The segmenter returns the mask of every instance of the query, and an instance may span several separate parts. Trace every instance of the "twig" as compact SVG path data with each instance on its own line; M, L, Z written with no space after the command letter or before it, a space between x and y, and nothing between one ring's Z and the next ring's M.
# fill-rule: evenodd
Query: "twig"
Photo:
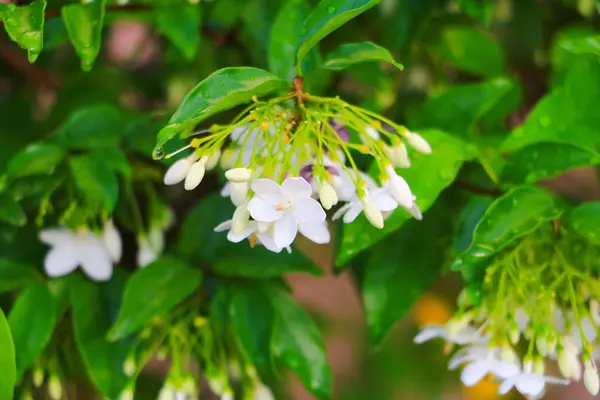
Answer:
M452 184L457 188L471 192L477 194L493 197L500 197L503 193L502 191L497 189L480 187L465 181L457 180Z

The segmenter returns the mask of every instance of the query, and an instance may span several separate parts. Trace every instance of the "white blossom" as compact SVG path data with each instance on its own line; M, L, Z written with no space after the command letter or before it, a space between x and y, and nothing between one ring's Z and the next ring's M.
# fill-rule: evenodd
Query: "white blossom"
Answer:
M476 384L489 374L502 379L508 378L519 373L520 369L519 364L515 362L516 356L510 357L510 361L506 360L505 351L498 347L490 347L479 345L474 345L459 350L450 361L449 366L451 370L468 361L461 374L461 380L465 386L469 387Z
M193 153L187 157L178 160L169 167L166 172L164 178L164 185L174 185L181 182L185 180L192 166L198 159L197 153Z
M543 394L547 383L555 384L568 385L570 381L562 379L548 376L533 372L533 365L531 361L525 362L523 370L520 373L507 378L502 381L499 388L498 393L502 395L507 394L514 387L523 395L537 398Z
M465 320L452 320L444 325L430 325L426 326L415 336L414 341L415 343L420 344L435 338L441 338L448 342L455 344L462 345L474 343L479 337L477 330Z
M405 135L408 142L411 147L417 151L424 154L429 154L433 151L430 145L423 137L418 134L413 132L407 131Z
M164 234L162 230L158 228L152 228L149 232L147 236L143 234L139 235L137 239L138 248L137 257L136 259L138 267L142 268L156 260L162 253L164 249Z

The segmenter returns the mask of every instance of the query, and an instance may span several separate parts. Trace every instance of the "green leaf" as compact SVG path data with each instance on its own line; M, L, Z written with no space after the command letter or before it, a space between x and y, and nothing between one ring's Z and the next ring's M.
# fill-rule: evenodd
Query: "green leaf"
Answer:
M267 250L263 246L258 246L251 248L247 245L240 243L233 244L229 243L220 249L212 266L212 270L216 273L222 276L248 278L259 278L263 279L270 278L279 277L288 273L297 272L302 272L318 276L323 274L322 270L315 265L311 260L303 255L297 250L290 254L283 252L278 254ZM224 237L226 233L220 233ZM218 235L219 233L212 233Z
M201 199L192 211L188 214L183 222L177 244L178 251L185 255L193 261L210 263L214 262L217 251L224 247L229 245L225 233L215 233L214 228L221 223L231 218L235 209L231 202L226 200L216 192Z
M84 3L76 4L72 4L62 7L62 17L70 39L81 60L81 66L84 71L90 71L99 53L101 42L101 36L104 20L105 8L106 0L91 0Z
M136 271L127 282L123 296L123 303L116 321L110 332L110 338L116 341L148 325L153 318L162 316L184 300L198 288L202 280L201 272L191 268L185 263L178 259L163 257L143 268Z
M384 61L390 63L400 70L404 70L402 64L396 62L388 50L372 42L362 42L358 43L348 43L342 45L327 56L323 67L332 70L343 70L355 64L359 63L375 61Z
M70 164L71 172L75 184L88 204L101 206L106 212L111 213L115 206L118 199L119 188L118 179L115 172L99 157L90 154L86 155L75 156L70 159Z
M122 175L126 179L130 179L132 175L132 167L129 163L125 154L119 147L113 147L94 151L91 153L92 157L97 158L103 159L106 164L114 171Z
M545 190L531 186L520 186L508 192L492 203L476 226L471 244L453 265L453 270L462 270L468 280L471 272L468 266L478 264L486 260L505 247L509 245L519 238L533 232L541 226L559 217L563 213L563 209L554 196Z
M0 353L0 369L2 370L2 374L0 374L0 398L8 400L12 400L17 377L16 368L15 349L9 325L4 313L0 308L0 347L2 350Z
M114 148L118 146L119 140L125 126L123 118L119 109L111 105L98 104L78 109L70 115L67 119L58 129L55 133L55 139L61 146L69 149L80 150L101 149Z
M231 290L231 297L229 305L229 314L232 328L239 346L245 354L245 355L260 371L271 370L271 355L270 346L272 334L274 314L273 306L266 290L266 284L249 286L237 286Z
M491 204L495 199L491 197L483 196L473 196L465 205L459 213L456 230L453 242L453 246L456 254L459 254L467 250L471 243L474 231L478 223L485 213Z
M510 155L507 164L502 173L502 179L503 183L516 185L526 183L532 183L559 175L569 170L580 167L596 165L600 164L600 156L597 152L576 147L568 144L552 143L539 143L525 147Z
M266 71L251 67L228 67L216 71L201 82L187 94L170 120L168 125L159 132L157 138L157 146L161 146L180 132L184 131L188 132L197 124L207 118L220 112L251 101L254 96L262 96L286 86L286 82L278 77Z
M14 226L24 226L27 221L27 217L25 213L20 204L13 199L12 195L5 191L2 193L0 193L0 220Z
M600 137L597 133L597 128L600 124L600 114L597 109L597 100L600 96L600 58L590 58L586 57L570 63L565 79L540 100L529 114L525 123L516 128L501 146L504 151L512 152L533 144L544 142L562 143L593 150L600 144Z
M12 178L18 178L32 175L45 174L51 174L56 166L62 161L65 155L65 151L60 147L52 144L42 143L35 143L30 145L12 157L8 164L6 174Z
M113 343L106 339L107 332L114 321L122 300L123 289L126 279L125 273L117 270L109 282L101 283L90 281L79 274L75 274L68 277L69 296L71 304L74 334L76 343L87 371L91 379L104 396L111 398L118 398L129 383L129 379L123 371L123 366L131 347L131 340L125 339ZM152 288L146 288L147 292L152 292Z
M398 171L410 185L412 191L417 197L417 204L424 213L432 205L442 190L451 184L454 180L464 161L471 159L475 154L474 149L465 142L442 131L431 130L418 132L430 143L433 150L432 154L426 156L411 150L410 155L412 163L412 168ZM353 223L344 225L340 247L336 260L336 264L342 266L360 252L370 247L401 227L411 217L405 210L397 209L385 221L385 227L381 230L374 228L362 215Z
M487 81L453 87L438 96L429 98L422 106L410 115L408 125L411 129L424 128L433 128L442 129L462 137L472 137L477 123L484 118L494 117L496 119L505 117L510 110L518 105L519 95L518 88L514 82L505 78L496 78Z
M581 236L594 245L600 245L600 201L591 202L585 203L573 209L568 218L569 228Z
M41 274L36 269L29 265L17 262L14 262L5 258L0 258L0 293L2 293L23 287L34 283L43 281Z
M158 7L156 11L156 20L159 31L167 37L183 54L189 60L193 60L197 52L200 41L201 9L200 4L194 4L186 2L172 4L164 4Z
M454 224L458 210L457 203L445 196L438 199L423 221L411 220L375 247L365 267L362 289L362 295L368 325L373 341L379 344L395 323L407 313L421 294L427 290L439 276L447 258L447 251L452 242ZM423 246L423 238L428 238L426 250Z
M8 34L12 40L19 44L19 46L28 51L28 59L30 63L35 62L43 47L43 29L45 18L45 14L46 0L36 0L25 6L17 6L10 4L0 4L0 17Z
M319 399L332 399L332 379L330 367L326 357L324 340L317 326L310 316L291 299L285 291L271 286L267 289L275 313L275 317L271 342L271 349L275 358L296 373L309 392Z
M444 30L441 36L441 41L439 50L444 60L457 69L463 71L479 75L490 78L500 75L504 71L505 65L504 55L500 46L491 36L472 26L453 26Z
M15 346L18 376L21 376L25 369L32 365L36 359L44 349L51 339L58 317L58 300L51 292L46 283L38 283L30 286L18 297L9 315L8 321L10 326Z
M302 24L310 12L310 8L305 0L290 0L282 7L278 13L271 29L268 53L268 63L270 71L288 81L292 81L296 74L295 66L296 62L296 54L300 41Z
M559 32L555 40L555 44L552 50L552 64L557 69L568 69L569 67L578 56L585 56L590 55L600 57L600 34L587 27L583 29L578 27L574 29L569 29Z
M298 49L297 56L297 64L301 63L303 59L312 48L319 42L328 35L350 20L356 17L382 1L380 0L321 0L312 12L306 19L303 24L301 32L302 33L301 44Z
M486 25L490 23L493 17L494 9L494 1L490 0L459 0L458 3L463 12L471 17L476 20Z

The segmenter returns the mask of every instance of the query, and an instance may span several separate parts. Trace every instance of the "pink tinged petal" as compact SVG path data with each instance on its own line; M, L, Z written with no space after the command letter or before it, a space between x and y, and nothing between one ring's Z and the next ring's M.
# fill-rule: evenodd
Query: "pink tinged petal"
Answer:
M264 222L274 222L280 219L285 213L276 209L276 206L270 204L259 197L255 197L248 203L248 210L253 219L257 221Z
M181 182L185 179L190 168L195 160L188 157L187 158L181 159L177 161L169 167L165 174L164 179L164 185L173 185Z
M281 187L281 191L286 198L293 201L297 199L304 199L309 198L312 194L312 188L310 184L303 178L299 177L294 177L292 178L287 178L283 183Z
M426 326L416 335L414 339L414 343L421 344L434 338L440 338L445 336L445 326L433 325L431 326Z
M275 206L281 203L285 200L281 188L277 183L272 180L268 179L257 179L252 182L251 188L260 199L267 203Z
M501 383L499 387L498 394L503 395L504 395L510 392L516 383L517 377L513 377L515 378L510 378L505 380Z
M299 223L303 223L316 224L324 222L326 218L326 214L321 205L317 200L308 197L308 198L294 200L293 205L293 214L297 219Z
M40 232L39 237L40 241L44 243L49 245L56 246L60 245L62 243L71 241L73 236L72 232L66 229L45 229Z
M354 221L360 214L363 210L363 207L362 202L358 201L355 203L350 205L349 209L348 210L344 215L343 220L344 223L350 223Z
M490 371L490 367L489 362L483 361L475 361L467 365L463 370L461 374L461 380L465 386L469 387L473 386L483 379Z
M315 243L320 244L330 243L330 233L328 227L326 223L318 224L311 224L301 223L298 227L299 232L304 236Z
M105 224L102 236L102 240L110 256L111 260L115 263L119 262L122 256L122 242L121 237L118 231L115 227L113 221L109 221Z
M278 247L274 240L270 235L262 233L258 233L257 237L260 243L261 244L268 250L275 253L280 253L283 249L280 247Z
M273 238L277 247L283 248L289 246L294 240L297 234L298 230L298 226L296 221L293 215L287 214L277 221L274 226Z
M232 220L227 220L229 221L225 221L218 225L214 228L214 232L221 232L231 230L232 226Z
M537 396L541 394L544 390L545 386L545 382L543 377L536 375L530 374L521 377L517 380L515 385L517 389L521 394L533 396Z
M63 245L51 249L46 255L44 263L46 274L51 277L59 277L70 273L78 267L79 263L70 245Z

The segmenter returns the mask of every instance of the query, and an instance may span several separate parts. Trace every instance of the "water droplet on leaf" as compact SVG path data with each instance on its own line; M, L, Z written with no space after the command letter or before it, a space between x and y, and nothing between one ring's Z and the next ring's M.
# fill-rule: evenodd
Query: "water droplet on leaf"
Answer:
M152 155L153 159L158 160L164 157L164 150L162 147L158 146L153 150L153 154Z

